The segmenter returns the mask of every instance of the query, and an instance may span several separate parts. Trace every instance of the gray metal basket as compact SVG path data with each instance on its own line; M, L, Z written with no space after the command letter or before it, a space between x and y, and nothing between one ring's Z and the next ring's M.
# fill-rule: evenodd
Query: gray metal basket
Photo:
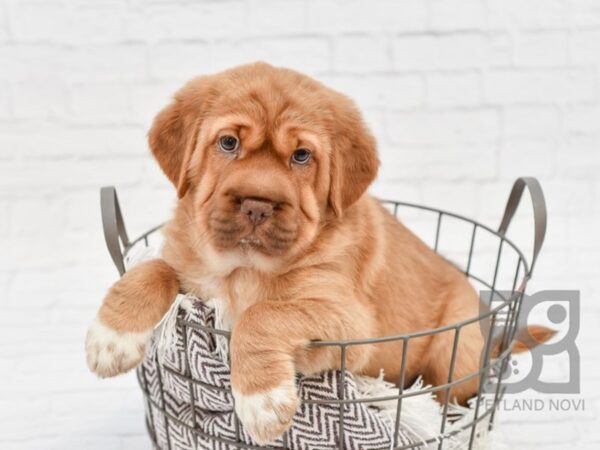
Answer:
M544 240L547 217L544 196L539 182L533 178L518 178L513 186L500 225L496 230L466 217L439 209L398 201L381 200L397 218L399 210L407 211L409 216L414 212L431 216L434 224L432 248L437 252L450 221L467 227L469 235L462 253L466 256L466 263L458 265L474 283L491 292L486 301L491 306L476 317L438 328L394 336L348 340L313 341L311 345L315 347L333 346L340 349L341 380L345 379L347 349L352 346L379 344L395 341L402 341L401 369L396 396L369 398L369 403L393 400L397 402L393 449L419 448L426 444L435 444L441 450L453 433L469 433L468 449L472 448L482 424L487 420L486 428L491 429L497 407L506 389L503 381L515 339L523 295ZM442 407L441 427L437 435L428 437L422 442L407 445L398 443L397 438L401 420L403 400L410 396L430 394L439 391L449 391L452 387L480 376L478 393L474 400L474 415L472 420L450 433L445 430L450 421L448 395ZM446 383L416 392L405 392L405 377L406 359L410 341L425 336L445 332L454 334L451 363ZM161 226L155 227L132 241L128 238L114 187L106 187L101 189L101 205L105 239L113 261L121 275L125 272L125 258L130 251L138 246L149 246L149 240ZM453 379L453 375L460 331L463 327L478 321L487 334L487 344L481 359L480 370L459 379ZM529 191L533 205L534 223L533 255L529 264L522 251L505 235L526 187ZM269 449L274 447L249 445L238 439L230 440L217 436L208 436L200 430L184 424L191 433L215 444L214 448ZM487 277L477 273L473 266L478 254L476 249L482 236L486 237L491 256L487 264L489 269ZM333 404L339 409L339 448L344 450L344 404L367 401L363 399L345 399L337 400L311 400L309 402ZM492 333L500 331L501 345L498 358L491 361L490 348ZM504 274L508 263L510 285L499 289L501 266ZM179 420L159 405L152 405L161 411L168 430L169 421ZM158 448L155 431L151 422L147 420L148 431L154 445ZM228 337L230 332L207 328L212 333ZM198 383L193 378L187 376L184 383ZM485 391L492 401L483 402ZM143 388L146 401L151 401L148 393ZM167 434L167 448L171 450L172 446ZM493 380L493 390L487 388ZM195 408L193 395L191 408ZM283 445L286 449L288 445L284 439Z

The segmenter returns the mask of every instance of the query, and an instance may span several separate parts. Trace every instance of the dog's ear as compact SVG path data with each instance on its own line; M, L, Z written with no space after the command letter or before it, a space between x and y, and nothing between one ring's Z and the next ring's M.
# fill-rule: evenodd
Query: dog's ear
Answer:
M351 100L338 94L334 100L333 121L332 127L334 131L332 135L330 165L330 182L329 203L337 217L341 217L344 210L358 200L376 177L379 165L375 140L365 124L360 113Z
M188 171L190 160L195 149L201 121L206 109L211 82L211 77L201 77L190 82L176 93L172 102L157 115L148 134L149 146L154 156L163 171L176 188L179 198L183 197L189 189L190 183Z

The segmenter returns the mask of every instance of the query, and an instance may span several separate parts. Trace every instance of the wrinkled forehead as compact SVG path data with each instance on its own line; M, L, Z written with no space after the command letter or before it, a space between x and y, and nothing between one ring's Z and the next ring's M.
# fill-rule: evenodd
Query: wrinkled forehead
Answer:
M321 111L316 111L301 100L281 93L273 92L261 96L251 93L244 95L224 95L216 100L204 120L201 132L201 139L208 141L215 140L218 136L228 132L237 134L242 141L245 148L259 147L268 143L276 147L284 147L306 145L316 148L323 148L328 147L328 140L326 132L327 126Z

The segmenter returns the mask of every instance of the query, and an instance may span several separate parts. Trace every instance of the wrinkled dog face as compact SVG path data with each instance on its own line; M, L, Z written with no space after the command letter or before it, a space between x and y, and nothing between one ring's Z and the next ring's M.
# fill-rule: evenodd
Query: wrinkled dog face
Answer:
M214 106L216 114L206 119L198 140L198 157L191 164L202 173L196 183L195 203L201 218L201 226L206 229L215 248L224 251L236 249L247 252L259 252L271 256L282 256L296 248L308 244L314 237L326 200L326 185L329 147L325 132L316 124L310 124L284 92L266 91L264 96L252 84L244 89L238 89L235 96L224 94Z
M257 251L272 256L283 255L295 246L310 242L314 236L321 212L318 196L318 180L319 161L326 161L325 145L312 130L306 129L302 124L283 119L277 115L282 125L274 126L239 113L227 118L216 120L205 140L204 149L208 154L206 167L215 175L212 184L200 184L196 197L196 203L201 214L203 225L208 231L215 247L221 250L238 248L244 251Z
M284 259L294 256L311 245L324 222L341 217L342 211L359 198L375 176L377 164L374 141L366 129L358 112L347 98L300 74L286 69L276 69L264 63L239 67L222 73L193 80L176 94L174 102L158 115L150 132L150 144L153 152L165 172L177 187L180 198L189 195L193 205L191 225L197 229L194 235L199 248L208 243L216 253L239 256L259 255L263 258Z

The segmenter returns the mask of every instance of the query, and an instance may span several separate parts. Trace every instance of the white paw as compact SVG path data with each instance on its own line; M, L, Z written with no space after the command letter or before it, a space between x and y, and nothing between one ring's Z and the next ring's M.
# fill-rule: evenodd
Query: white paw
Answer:
M244 428L256 443L263 445L273 442L283 434L291 425L299 403L295 385L293 380L282 384L275 388L264 392L246 395L239 392L234 388L233 393L235 401L235 411Z
M99 319L95 319L88 330L86 338L86 347L87 363L91 371L103 378L110 377L123 373L137 366L142 360L145 354L146 347L152 335L152 330L145 332L135 332L119 333L113 329L103 324Z

